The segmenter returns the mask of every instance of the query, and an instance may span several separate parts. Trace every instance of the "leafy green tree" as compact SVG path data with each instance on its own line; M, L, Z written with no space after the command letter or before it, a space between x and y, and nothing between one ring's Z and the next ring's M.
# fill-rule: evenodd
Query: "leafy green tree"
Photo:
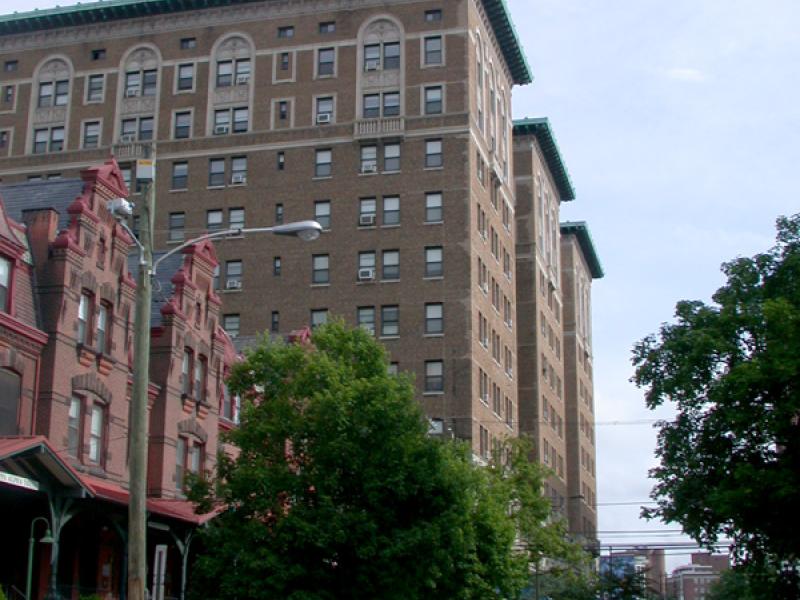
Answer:
M633 348L634 382L645 390L647 406L654 409L669 401L677 407L676 420L661 422L656 453L661 463L650 472L656 483L651 495L658 507L643 511L647 517L678 523L694 538L709 547L723 537L731 538L736 555L748 564L759 565L763 572L790 574L800 556L800 426L800 215L777 219L777 244L768 251L750 258L738 258L722 266L728 281L713 296L713 305L697 301L680 301L676 308L676 322L662 325L658 334L649 336Z
M427 436L427 426L408 377L388 375L386 351L362 329L350 330L339 322L316 329L311 345L264 342L234 368L228 386L243 397L242 424L228 435L239 454L232 458L220 457L215 481L193 481L192 497L207 511L216 502L227 508L203 533L204 551L194 566L192 587L195 598L213 599L298 600L345 598L446 598L459 599L516 598L527 577L529 556L565 546L551 542L556 533L539 531L550 507L540 493L542 473L527 460L527 448L520 442L509 447L507 467L476 468L465 445L438 441ZM518 530L531 539L524 553L515 549Z

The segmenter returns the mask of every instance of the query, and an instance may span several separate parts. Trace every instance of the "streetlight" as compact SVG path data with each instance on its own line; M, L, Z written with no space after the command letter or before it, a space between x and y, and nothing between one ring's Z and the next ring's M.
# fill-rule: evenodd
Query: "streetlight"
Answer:
M152 234L155 199L153 179L145 180L143 193L145 199L141 207L141 225L139 238L134 234L123 220L132 214L132 204L125 199L117 198L107 201L108 210L131 236L139 251L139 273L137 281L135 315L133 377L129 430L130 445L129 464L129 502L128 600L144 600L146 584L146 490L147 468L147 397L149 380L151 283L159 265L162 261L189 246L207 240L253 233L272 233L277 235L294 236L308 242L318 238L323 227L316 221L301 221L270 227L228 229L202 235L177 246L153 261Z
M34 518L31 523L28 554L26 588L25 600L32 600L31 592L32 590L33 553L35 543L34 532L35 525L38 521L42 521L48 525L44 536L39 541L45 544L53 544L54 540L51 533L50 524L46 517L39 516Z

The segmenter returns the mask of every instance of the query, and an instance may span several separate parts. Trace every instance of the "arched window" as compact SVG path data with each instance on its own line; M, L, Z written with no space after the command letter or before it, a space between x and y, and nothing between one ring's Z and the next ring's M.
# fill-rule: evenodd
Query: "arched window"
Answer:
M208 131L214 135L225 135L233 133L243 133L251 130L250 108L253 103L254 46L251 40L243 34L233 33L218 41L212 50L213 59L210 65Z
M0 435L18 435L18 416L21 397L21 377L16 373L7 369L0 369Z
M37 74L37 108L47 108L57 106L67 106L69 102L70 80L70 69L67 63L61 59L55 58L46 62L39 70Z

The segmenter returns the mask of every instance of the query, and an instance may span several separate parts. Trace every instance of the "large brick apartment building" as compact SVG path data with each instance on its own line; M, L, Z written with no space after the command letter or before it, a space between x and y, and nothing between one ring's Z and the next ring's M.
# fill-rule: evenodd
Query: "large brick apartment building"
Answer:
M132 378L132 319L136 285L129 268L131 238L107 211L105 201L128 194L121 172L114 161L83 170L78 178L0 185L0 510L4 540L0 548L0 586L14 598L25 588L27 538L34 518L45 517L34 531L37 540L49 531L54 542L34 546L36 579L30 600L57 591L69 599L97 592L103 598L117 598L125 587L128 484L128 417ZM183 583L183 570L193 530L209 516L197 514L183 496L184 473L211 470L217 455L219 431L235 426L236 407L223 386L224 374L236 358L232 342L219 324L221 302L211 283L217 261L212 245L203 243L164 262L159 293L153 305L149 425L150 447L148 478L149 564L160 565L160 591L168 596L179 596Z
M569 290L562 286L561 248L576 248L574 270L592 265L592 245L563 246L558 225L558 203L575 197L548 126L513 125L511 99L512 86L530 83L532 76L503 0L122 0L0 17L0 178L6 182L69 176L86 163L104 160L118 142L153 141L157 145L156 245L164 249L208 230L231 226L258 226L314 218L326 228L321 238L310 245L290 244L269 236L225 240L217 244L219 294L224 304L221 323L232 336L249 336L266 330L281 334L337 316L374 331L391 353L394 368L415 373L418 396L436 433L470 440L476 460L487 460L496 441L523 431L535 435L540 459L555 470L549 489L555 510L576 515L571 530L594 538L594 446L586 440L594 426L572 435L571 387L568 347L575 335L564 331ZM554 262L545 269L552 292L542 338L539 311L539 256ZM570 484L571 440L584 436L587 472ZM547 251L536 234L545 185L550 206ZM123 174L138 202L135 168L120 158ZM519 263L517 230L526 220L525 262ZM542 351L555 370L544 391ZM590 388L584 417L592 420ZM592 356L584 335L579 349ZM559 340L561 357L550 346Z

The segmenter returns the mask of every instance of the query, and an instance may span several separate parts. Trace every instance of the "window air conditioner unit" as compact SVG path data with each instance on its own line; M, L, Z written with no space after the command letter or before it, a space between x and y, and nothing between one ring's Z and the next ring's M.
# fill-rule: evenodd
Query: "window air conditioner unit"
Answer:
M246 174L240 173L236 173L232 175L231 179L231 183L234 184L245 184L246 182Z
M361 172L364 173L376 173L377 171L377 164L374 162L366 162L368 163L363 163L362 166Z
M122 134L120 137L120 142L123 143L132 143L136 141L136 134L132 134L128 133L130 134Z
M316 118L316 123L318 124L329 123L331 122L331 114L329 113L319 113Z
M374 226L376 222L376 214L362 214L359 218L359 225L364 226Z
M216 135L227 134L230 128L226 125L216 125L214 128L214 134Z
M363 268L358 270L358 281L370 281L374 280L375 276L375 268Z
M236 85L244 85L249 83L250 74L239 74L237 75L236 76Z
M125 97L128 98L135 97L139 95L139 88L135 87L128 87L125 91Z
M380 61L377 59L371 59L366 61L365 66L365 70L368 71L374 71L379 69L380 65Z
M242 281L239 279L227 279L226 282L226 289L228 290L241 289L242 287Z

